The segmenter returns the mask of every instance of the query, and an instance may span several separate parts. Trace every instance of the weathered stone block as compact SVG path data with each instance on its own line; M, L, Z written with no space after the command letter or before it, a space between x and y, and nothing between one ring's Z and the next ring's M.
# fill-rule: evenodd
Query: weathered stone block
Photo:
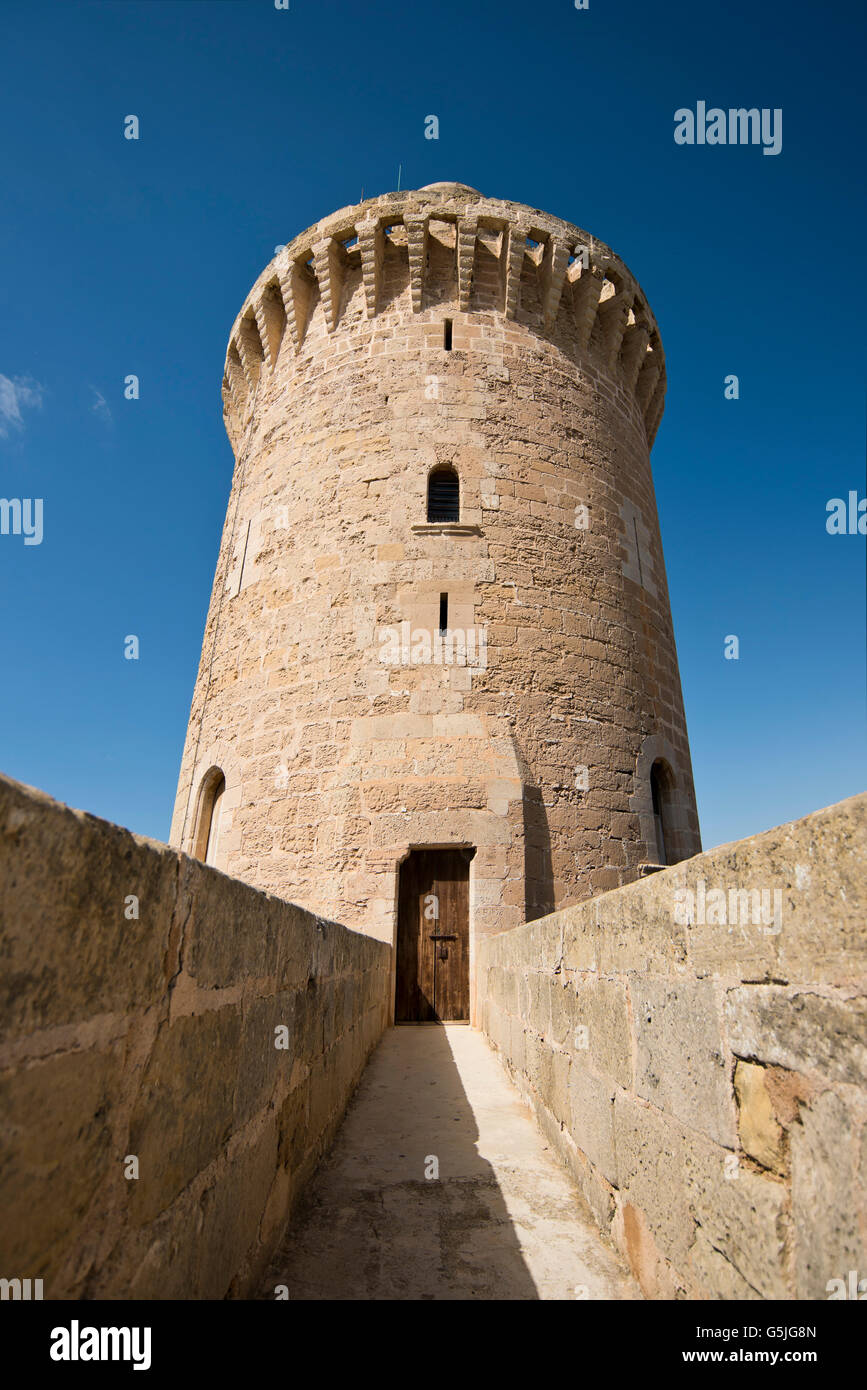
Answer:
M237 1008L229 1007L199 1015L182 1017L161 1028L142 1079L130 1123L129 1151L139 1158L139 1177L130 1196L130 1210L135 1223L142 1224L164 1210L189 1181L212 1161L228 1141L232 1127L241 1020Z
M718 1142L733 1146L735 1141L735 1123L718 1007L713 983L703 981L634 979L631 988L636 1045L636 1093Z
M563 975L551 977L550 999L551 1021L551 1040L556 1046L570 1045L569 1035L572 1024L572 1003L569 985Z
M785 1170L785 1138L783 1129L777 1120L765 1082L766 1068L737 1059L734 1080L738 1104L738 1130L742 1147L759 1163L781 1175Z
M576 1145L615 1187L619 1184L615 1144L614 1115L615 1089L577 1064L571 1068L569 1079L569 1101L570 1105L569 1128Z
M665 975L674 973L685 963L687 954L685 929L674 918L673 898L678 870L672 869L663 874L657 874L594 900L593 905L600 927L597 969L604 974L636 973Z
M801 1123L791 1129L792 1192L795 1232L796 1297L803 1299L821 1299L829 1297L826 1287L830 1279L847 1279L849 1270L857 1270L859 1278L867 1277L867 1231L863 1223L864 1190L858 1172L858 1133L853 1118L843 1101L831 1091L826 1091L801 1113Z
M581 972L596 969L599 951L598 938L598 929L594 914L590 911L588 905L581 905L564 909L559 915L563 922L563 968L570 972Z
M854 797L799 820L705 854L695 864L710 885L779 889L782 895L781 930L757 942L755 928L748 928L746 936L736 932L718 939L714 969L724 976L758 979L757 960L766 961L769 949L774 952L773 976L791 981L845 985L867 974L867 946L860 914L852 907L861 900L867 860L867 804L863 797ZM722 947L730 946L728 961Z
M121 1086L121 1062L119 1054L83 1051L50 1058L0 1078L0 1109L3 1115L3 1144L0 1153L0 1207L4 1213L0 1235L0 1263L7 1277L43 1277L45 1298L68 1296L68 1290L54 1285L74 1244L88 1240L88 1224L96 1225L111 1207L111 1194L123 1195L122 1154L114 1151L110 1123L111 1108Z
M288 1082L296 1055L294 1031L294 1013L296 994L288 990L274 995L254 1000L244 1009L242 1026L234 1112L234 1127L239 1128L269 1101L278 1073ZM277 1027L288 1028L288 1048L276 1047Z
M746 985L728 990L726 998L726 1016L732 1049L738 1054L801 1072L817 1072L828 1079L860 1086L867 1084L867 997L830 996L793 987Z
M686 1189L686 1156L691 1139L675 1121L668 1121L649 1108L620 1092L615 1097L614 1117L618 1180L624 1201L641 1210L661 1254L678 1268L685 1269L693 1235L694 1224Z
M729 1301L761 1301L761 1296L742 1276L738 1271L715 1247L700 1227L696 1229L695 1242L689 1254L689 1267L690 1283L704 1297Z
M585 1066L624 1087L632 1085L632 1045L625 986L623 982L583 976L574 983L574 996L570 1001L572 1014L568 1042L576 1066Z
M310 1142L309 1135L309 1108L310 1082L306 1079L291 1090L284 1100L279 1112L278 1121L278 1164L290 1171L299 1168Z
M711 1243L755 1290L765 1299L781 1299L791 1296L786 1257L788 1218L787 1189L783 1183L769 1176L758 1175L742 1164L735 1166L726 1150L694 1139L686 1144L684 1156L684 1182L690 1212Z
M554 1051L550 1053L551 1063L551 1070L549 1107L558 1123L568 1125L571 1117L571 1109L569 1091L569 1081L571 1062L569 1054L561 1051Z
M550 1042L550 986L548 978L534 971L528 978L530 1001L528 1020L536 1033Z
M255 1253L260 1221L275 1177L277 1147L276 1126L272 1116L253 1139L233 1152L227 1171L217 1185L206 1190L200 1202L203 1214L202 1230L198 1242L197 1289L201 1298L219 1299L225 1297L233 1284L243 1286L244 1276L248 1274L247 1263Z
M313 952L314 930L310 916L301 909L250 889L246 884L216 872L192 860L184 860L181 889L188 916L185 929L185 965L201 987L223 989L243 978L278 978L283 985L306 983ZM232 922L232 931L215 930L215 922Z
M179 855L109 823L62 806L42 794L0 777L0 942L4 967L0 976L0 1012L6 1042L40 1029L67 1024L100 1013L122 1013L157 1002L174 970L173 948L178 930L173 929ZM138 919L125 917L128 897L139 898Z

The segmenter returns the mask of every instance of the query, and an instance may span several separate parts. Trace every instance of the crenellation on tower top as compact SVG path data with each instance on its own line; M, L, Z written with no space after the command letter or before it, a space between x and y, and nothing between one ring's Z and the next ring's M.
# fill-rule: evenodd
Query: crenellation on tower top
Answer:
M381 313L380 295L386 255L398 248L406 258L409 300L414 315L430 309L429 259L431 224L454 226L455 244L453 300L459 313L471 314L477 309L476 268L481 253L496 254L500 286L499 312L543 336L558 338L562 349L580 366L588 354L628 392L636 397L650 447L661 419L659 381L664 382L664 358L656 322L637 281L610 248L571 223L523 205L487 198L464 185L442 182L422 189L386 194L340 210L295 237L260 274L233 326L229 347L240 357L249 390L239 392L228 362L224 382L227 429L234 443L249 411L260 355L270 371L281 343L269 335L266 347L260 321L267 322L263 305L278 287L284 305L285 323L295 353L301 352L315 297L319 300L328 334L339 331L344 292L352 277L360 272L367 318ZM634 320L646 329L647 339L643 353L637 350L636 335L628 332ZM558 333L558 322L563 313L571 316L574 334ZM249 320L259 325L261 354L249 332ZM532 293L521 283L529 272L535 285Z

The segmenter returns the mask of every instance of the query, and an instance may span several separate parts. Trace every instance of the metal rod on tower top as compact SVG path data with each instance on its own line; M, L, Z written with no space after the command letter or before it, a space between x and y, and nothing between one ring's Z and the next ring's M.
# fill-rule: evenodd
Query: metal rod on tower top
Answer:
M401 181L402 165L399 165L398 181L397 186L397 191L400 191Z

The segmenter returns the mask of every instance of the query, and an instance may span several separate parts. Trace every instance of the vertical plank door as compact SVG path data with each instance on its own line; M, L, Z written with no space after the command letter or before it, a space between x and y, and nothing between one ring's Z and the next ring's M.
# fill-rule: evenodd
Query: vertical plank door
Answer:
M467 1021L469 1010L469 857L465 849L413 850L400 867L396 999L395 1022Z

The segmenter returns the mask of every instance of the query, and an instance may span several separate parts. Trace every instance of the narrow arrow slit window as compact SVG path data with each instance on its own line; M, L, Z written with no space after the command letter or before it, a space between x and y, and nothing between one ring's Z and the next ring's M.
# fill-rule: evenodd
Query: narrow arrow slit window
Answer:
M442 635L448 631L448 593L440 594L439 634Z

